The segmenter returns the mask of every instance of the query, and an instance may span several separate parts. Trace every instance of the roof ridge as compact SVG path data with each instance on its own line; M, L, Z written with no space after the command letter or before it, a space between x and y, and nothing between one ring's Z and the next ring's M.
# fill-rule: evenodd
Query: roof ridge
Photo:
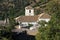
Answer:
M42 13L38 16L40 17L46 13Z

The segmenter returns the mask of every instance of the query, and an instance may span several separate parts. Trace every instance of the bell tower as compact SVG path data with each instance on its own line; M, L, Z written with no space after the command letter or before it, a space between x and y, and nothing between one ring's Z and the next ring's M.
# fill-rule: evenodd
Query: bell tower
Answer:
M30 7L32 6L28 6L26 7L25 8L25 16L34 16L34 8Z

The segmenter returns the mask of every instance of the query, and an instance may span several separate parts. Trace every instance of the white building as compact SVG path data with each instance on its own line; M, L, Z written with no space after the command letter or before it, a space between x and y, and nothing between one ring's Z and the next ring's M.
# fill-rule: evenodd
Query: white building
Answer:
M33 8L29 6L27 7L25 7L25 16L20 16L16 18L16 20L19 24L19 29L21 25L22 26L29 26L27 25L32 24L34 26L38 24L38 22L42 20L48 22L50 19L51 18L50 15L46 14L47 13L42 13L38 15L34 15L34 8Z

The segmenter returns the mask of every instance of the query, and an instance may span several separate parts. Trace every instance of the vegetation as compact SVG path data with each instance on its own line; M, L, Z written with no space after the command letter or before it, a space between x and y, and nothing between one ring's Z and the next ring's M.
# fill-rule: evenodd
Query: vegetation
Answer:
M33 25L32 24L28 24L28 28L32 27Z
M25 7L30 5L36 3L36 5L34 5L34 7L38 6L39 4L39 6L44 4L42 3L45 3L49 1L50 0L43 1L41 0L37 3L36 0L1 0L0 3L0 20L3 20L7 17L13 17L14 18L21 15L24 15L25 11ZM37 14L39 14L39 12L38 10L41 10L39 9L35 11L38 12Z
M60 18L60 13L59 15L60 11L60 2L59 4L60 1L58 0L54 0L50 1L46 6L46 9L48 13L52 13L50 15L52 16L51 19L47 24L47 26L45 26L45 22L41 24L44 24L44 27L43 25L39 28L39 32L36 36L36 40L60 40L60 20L59 22Z
M0 19L5 19L7 17L13 17L14 18L21 15L24 15L24 10L25 6L29 5L29 4L27 0L22 1L24 0L11 0L13 1L7 0L1 0L0 5Z
M39 2L36 2L36 0L0 0L0 20L3 20L9 18L9 25L6 25L6 26L0 26L0 40L14 40L14 39L12 39L12 35L13 34L11 30L14 29L14 27L16 24L14 18L21 15L24 15L25 12L24 11L25 11L25 7L35 3L35 5L32 6L35 8L35 7L40 7L36 10L36 14L38 14L41 13L41 10L42 12L46 12L51 15L51 20L48 23L44 21L42 21L38 23L41 25L40 28L38 29L39 33L36 35L36 40L60 40L60 1L59 0L39 0ZM29 24L30 26L33 26ZM40 9L40 8L42 8ZM45 24L47 24L45 25ZM46 26L46 25L48 25Z

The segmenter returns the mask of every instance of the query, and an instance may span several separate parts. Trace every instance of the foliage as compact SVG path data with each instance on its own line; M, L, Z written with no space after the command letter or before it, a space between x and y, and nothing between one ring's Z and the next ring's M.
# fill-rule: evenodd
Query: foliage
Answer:
M11 34L12 31L10 30L14 29L14 27L16 24L14 18L21 15L24 15L24 9L26 5L27 7L28 3L29 5L28 0L15 0L11 1L7 0L2 1L4 0L0 0L0 19L4 19L2 20L9 18L9 25L7 25L3 27L1 25L1 28L0 29L1 29L3 30L0 30L0 35L1 39L2 40L13 40L12 37L12 32Z
M0 19L3 19L1 18L5 19L6 17L10 17L9 16L14 18L21 15L24 15L24 12L25 6L28 6L29 2L28 0L12 0L14 1L6 0L2 1L4 0L2 0L1 4L0 5L0 17L1 15Z
M31 24L29 24L29 26L34 26Z
M60 18L60 13L59 15L60 11L60 2L59 4L60 1L58 0L57 1L55 0L51 1L50 1L46 7L48 9L47 12L51 13L51 19L48 23L46 27L42 25L39 29L39 32L36 37L36 40L60 40L60 20L59 22ZM52 4L51 5L51 3L52 3ZM43 22L43 24L44 24L44 23Z
M29 29L29 28L33 26L33 24L28 24L27 28Z
M7 38L3 38L0 40L9 40Z
M47 22L42 20L37 23L41 25L39 26L44 26L48 23Z
M12 29L14 29L14 24L11 24L14 22L11 22L11 23L3 27L1 26L2 27L0 31L0 36L2 40L12 40Z

